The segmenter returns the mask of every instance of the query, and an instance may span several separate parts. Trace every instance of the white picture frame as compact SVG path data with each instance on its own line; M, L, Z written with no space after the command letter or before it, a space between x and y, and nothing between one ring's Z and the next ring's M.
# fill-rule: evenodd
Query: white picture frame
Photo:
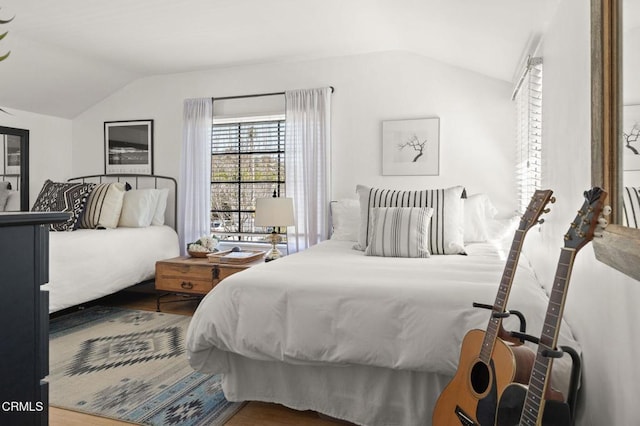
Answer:
M626 105L623 110L623 135L621 143L623 162L623 170L626 171L640 170L640 105Z
M425 118L398 120L387 120L382 122L382 175L439 175L439 118L435 118Z
M105 169L105 174L153 174L153 120L130 120L128 121L110 121L104 123Z

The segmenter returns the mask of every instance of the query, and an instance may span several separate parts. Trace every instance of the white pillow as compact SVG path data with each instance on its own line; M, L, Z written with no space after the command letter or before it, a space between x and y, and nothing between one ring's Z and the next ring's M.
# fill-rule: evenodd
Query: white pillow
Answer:
M112 229L118 226L123 204L125 192L125 184L120 182L98 184L92 191L88 198L80 224L80 228L91 229Z
M150 226L155 213L156 206L158 202L159 193L157 189L139 189L135 190L126 191L124 195L122 210L118 225L120 227L145 227Z
M484 242L488 240L487 219L492 219L496 216L497 211L486 194L481 193L468 196L464 201L464 242Z
M360 225L360 204L358 199L342 199L337 201L332 201L330 205L331 210L332 232L330 239L342 241L358 241L358 236Z
M20 192L18 191L10 190L6 201L6 205L4 209L4 211L20 211Z
M464 217L463 212L464 206L463 201L464 187L458 186L445 189L419 190L408 191L371 188L363 185L357 185L357 192L360 202L361 220L358 243L354 248L363 250L368 246L369 237L368 233L370 218L370 209L377 207L433 207L433 213L429 229L429 253L434 254L455 254L464 253Z
M157 203L151 225L159 226L160 225L164 225L165 221L165 211L166 209L169 190L167 187L162 189L158 189L158 198Z
M365 255L370 256L424 258L431 256L428 249L429 235L429 223L434 210L429 207L384 207L371 209L371 223L370 242L365 251Z

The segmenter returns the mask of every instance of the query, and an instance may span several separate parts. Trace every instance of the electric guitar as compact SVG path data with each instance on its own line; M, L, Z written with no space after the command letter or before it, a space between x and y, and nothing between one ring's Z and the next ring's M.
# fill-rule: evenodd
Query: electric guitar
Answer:
M492 314L489 320L486 332L478 329L470 330L463 339L457 372L438 398L432 418L434 426L471 425L493 426L499 397L506 386L514 381L527 382L534 355L532 350L524 346L515 346L505 343L502 339L520 343L509 336L502 326L502 319L507 316L506 305L526 233L536 224L545 221L539 217L550 210L545 208L549 202L555 202L551 190L539 190L534 193L527 209L521 219L514 236L495 301L491 309Z
M576 255L580 249L593 239L597 226L604 227L607 221L601 218L601 213L607 214L607 208L603 210L603 203L607 193L596 187L584 193L586 199L564 238L565 242L561 252L547 310L535 360L528 387L514 382L505 389L499 401L496 426L567 426L573 424L568 404L552 398L549 394L549 378L554 358L560 358L564 353L556 349L557 341L571 273Z

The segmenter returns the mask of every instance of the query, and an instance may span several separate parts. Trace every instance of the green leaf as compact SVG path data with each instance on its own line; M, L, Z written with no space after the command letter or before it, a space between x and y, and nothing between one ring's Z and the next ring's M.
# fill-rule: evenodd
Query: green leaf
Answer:
M2 34L0 34L0 40L2 40L8 33L8 31Z
M10 51L8 52L4 55L0 56L0 61L2 61L6 59L10 54L11 53Z

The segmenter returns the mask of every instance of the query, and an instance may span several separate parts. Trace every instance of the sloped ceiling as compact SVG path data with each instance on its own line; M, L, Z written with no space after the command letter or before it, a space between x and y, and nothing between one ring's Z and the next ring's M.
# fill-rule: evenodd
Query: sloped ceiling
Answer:
M11 56L0 64L0 106L67 118L72 118L133 80L146 76L269 62L298 60L393 50L409 51L511 82L526 45L536 35L544 31L560 0L117 0L101 1L79 0L46 1L40 0L0 0L0 19L16 16L14 20L0 29L10 33L0 43L0 54L10 50Z

